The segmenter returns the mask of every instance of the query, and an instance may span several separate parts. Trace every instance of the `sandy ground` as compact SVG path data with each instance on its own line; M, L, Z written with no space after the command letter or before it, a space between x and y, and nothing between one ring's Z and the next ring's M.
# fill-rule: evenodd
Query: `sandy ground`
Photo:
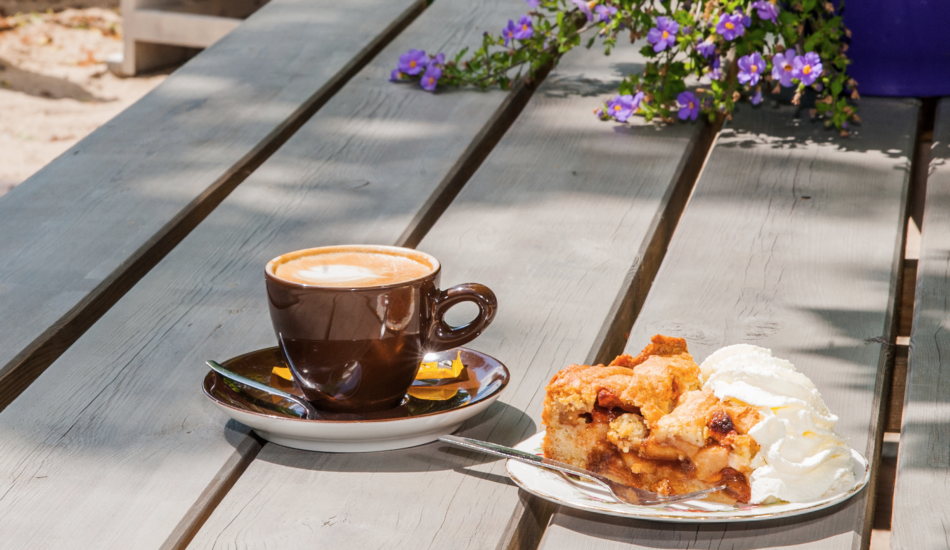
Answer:
M111 9L116 9L119 5L119 0L0 0L0 17L12 15L19 13L29 13L34 12L41 13L51 10L56 12L71 8L76 9L81 9L95 7Z
M18 184L159 84L167 73L130 78L118 78L107 71L105 60L109 54L122 51L121 18L115 9L109 7L116 0L90 0L68 3L75 5L103 5L107 6L42 13L10 15L0 19L0 196ZM50 0L0 0L0 8L9 14L16 7L57 8L63 3Z

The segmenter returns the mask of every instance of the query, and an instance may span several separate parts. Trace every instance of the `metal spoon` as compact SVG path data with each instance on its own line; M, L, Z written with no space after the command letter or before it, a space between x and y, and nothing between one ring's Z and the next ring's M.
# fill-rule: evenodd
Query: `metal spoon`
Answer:
M662 504L670 504L690 500L703 499L707 494L725 489L724 485L680 495L663 495L619 483L596 473L558 461L542 457L512 448L488 442L462 437L447 435L439 438L442 442L450 443L468 449L527 463L532 465L582 477L599 484L610 492L619 501L634 505L647 506Z
M306 400L291 394L282 391L260 382L251 379L233 372L229 370L212 360L209 360L205 362L212 370L224 377L239 383L293 402L301 406L305 412L300 418L313 420L321 418L320 413Z

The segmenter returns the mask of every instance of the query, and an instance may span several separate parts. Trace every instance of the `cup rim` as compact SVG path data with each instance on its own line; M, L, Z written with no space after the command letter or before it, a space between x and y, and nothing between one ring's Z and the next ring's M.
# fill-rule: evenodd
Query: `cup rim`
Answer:
M336 245L306 248L292 251L281 254L267 262L264 268L265 278L269 281L293 288L330 290L351 292L356 291L375 290L400 287L437 276L441 269L441 264L438 259L430 254L410 248L386 245L352 244L348 245ZM431 272L421 276L392 283L362 286L334 286L300 283L286 280L279 277L274 273L278 260L290 254L317 252L324 253L354 249L367 252L399 253L399 255L410 257L414 255L421 256L427 260L433 268Z

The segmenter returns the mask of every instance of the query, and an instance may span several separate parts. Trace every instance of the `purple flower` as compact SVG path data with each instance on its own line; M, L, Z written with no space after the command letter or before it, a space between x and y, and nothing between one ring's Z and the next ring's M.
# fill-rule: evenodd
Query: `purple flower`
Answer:
M636 109L638 109L645 95L646 94L642 91L636 93L633 98L634 100L634 105Z
M719 57L715 57L711 64L710 78L713 80L720 80L722 76L721 69L721 63Z
M699 102L692 92L687 91L678 94L677 101L681 106L677 116L682 120L689 118L692 120L696 120L699 112Z
M654 52L660 52L664 50L669 46L672 47L675 43L677 33L680 25L670 18L663 16L657 17L657 26L648 30L647 39L649 43L654 45Z
M580 11L586 15L588 21L593 21L593 15L589 6L586 1L580 0L572 0L573 2Z
M620 122L625 122L637 110L644 95L644 92L639 92L635 95L617 95L607 103L607 114Z
M781 85L787 87L792 86L792 80L794 76L794 70L791 56L786 57L785 53L775 53L772 60L773 64L772 75L773 79L778 80Z
M821 75L823 68L820 57L814 52L809 52L802 56L796 56L792 62L793 68L793 77L800 79L803 84L810 85Z
M439 53L428 61L426 68L433 66L440 66L444 65L445 57L445 53Z
M765 0L758 0L751 5L751 7L757 10L758 17L762 20L768 20L773 23L777 23L778 11L778 7L774 4Z
M527 15L523 15L519 20L513 35L514 38L518 40L523 40L531 38L534 35L532 19Z
M401 55L399 60L398 67L399 71L408 75L416 75L420 73L426 68L427 62L427 58L425 52L422 50L410 49L409 51Z
M747 28L751 26L751 18L750 16L745 14L742 8L738 8L738 13L742 15L742 22L743 26Z
M618 11L616 7L612 6L597 5L594 9L598 15L598 22L608 23L617 12Z
M710 40L705 40L696 44L696 50L703 56L707 58L711 58L715 53L716 45Z
M504 42L505 46L508 46L511 40L514 39L514 34L517 29L517 25L514 21L509 19L508 24L502 31L502 35L504 38Z
M745 28L742 23L743 15L736 13L734 14L723 14L716 26L716 32L724 37L725 40L730 41L743 34Z
M738 60L738 65L739 69L738 80L741 84L753 86L757 84L766 66L764 60L758 52L753 54L744 56Z
M395 82L404 80L405 75L397 69L395 69L391 72L390 81L391 81Z
M753 105L759 105L762 101L762 95L761 90L757 90L750 100Z
M436 65L431 65L426 70L420 82L421 87L426 90L431 92L435 90L438 81L442 75L442 69Z
M526 2L530 8L537 8L540 4L540 0L526 0Z
M509 20L507 27L502 30L502 34L505 39L505 44L507 47L512 39L521 40L530 38L534 35L532 20L528 15L523 15L516 24L513 20Z

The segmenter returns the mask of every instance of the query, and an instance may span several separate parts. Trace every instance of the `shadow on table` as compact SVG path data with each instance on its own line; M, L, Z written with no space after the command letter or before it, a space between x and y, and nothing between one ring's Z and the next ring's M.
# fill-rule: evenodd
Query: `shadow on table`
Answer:
M504 459L483 454L463 450L438 441L428 444L399 450L363 453L325 453L296 450L268 443L255 460L293 468L320 471L347 472L426 472L450 470L507 485L513 484L506 476L475 469ZM496 402L481 414L465 423L457 434L509 446L513 446L538 430L532 419L522 411L504 403ZM229 438L229 442L236 446L240 438Z
M625 548L675 549L694 548L727 548L731 550L751 550L798 547L819 548L844 546L840 540L836 546L831 539L854 536L851 525L836 525L825 520L827 516L853 517L858 515L856 510L840 514L847 507L866 506L867 488L857 496L836 506L810 514L779 520L721 524L673 523L644 521L610 516L561 507L554 516L545 538L560 540L560 544L541 544L545 548L568 548L576 536L578 541L588 539L590 533L596 533L598 540L629 544Z

